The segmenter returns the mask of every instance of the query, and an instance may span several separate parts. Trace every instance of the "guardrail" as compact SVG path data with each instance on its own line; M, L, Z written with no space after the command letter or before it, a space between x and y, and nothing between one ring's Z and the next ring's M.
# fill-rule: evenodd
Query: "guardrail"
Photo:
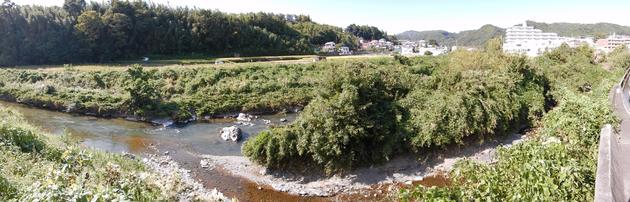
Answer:
M609 201L626 202L630 201L630 107L630 69L627 69L621 82L611 91L610 98L615 112L621 121L620 130L616 134L611 125L605 125L600 134L598 161L596 178L595 201Z

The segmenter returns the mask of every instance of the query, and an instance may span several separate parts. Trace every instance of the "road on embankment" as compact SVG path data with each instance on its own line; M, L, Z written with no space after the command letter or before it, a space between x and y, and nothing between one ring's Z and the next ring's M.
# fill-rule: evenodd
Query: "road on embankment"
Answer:
M630 78L630 74L627 72L621 82L612 89L609 96L614 112L620 121L619 131L615 131L611 125L606 125L602 130L600 138L599 147L598 166L596 180L595 201L616 201L621 202L630 201L630 107L630 85L627 83Z

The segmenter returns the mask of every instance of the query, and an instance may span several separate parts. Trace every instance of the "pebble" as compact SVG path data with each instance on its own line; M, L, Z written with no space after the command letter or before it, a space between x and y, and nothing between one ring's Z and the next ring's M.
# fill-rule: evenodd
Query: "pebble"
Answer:
M200 162L200 166L203 168L209 168L209 162L208 161L204 159L205 160L201 160Z
M164 154L165 155L169 155L169 151L165 151Z
M263 188L259 186L258 185L258 190L262 190Z

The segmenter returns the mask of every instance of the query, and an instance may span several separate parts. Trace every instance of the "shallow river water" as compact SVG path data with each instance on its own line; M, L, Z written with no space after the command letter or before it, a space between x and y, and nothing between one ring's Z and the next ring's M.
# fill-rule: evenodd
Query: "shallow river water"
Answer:
M255 125L238 125L234 119L219 119L204 123L196 123L180 126L164 127L142 122L135 122L122 119L105 119L87 116L82 116L27 107L19 104L0 102L1 105L8 106L16 109L32 124L49 133L59 135L67 133L87 147L117 153L126 152L140 154L147 151L149 145L153 144L166 143L173 145L177 145L180 149L195 153L223 156L242 156L241 151L242 141L237 142L223 141L219 135L220 128L236 125L243 131L243 141L270 127L262 121L265 119L270 120L272 124L280 125L285 124L279 120L285 118L290 122L296 118L296 114L289 114L262 116L251 122Z
M57 135L68 134L74 139L80 142L82 146L99 150L118 153L126 152L138 155L152 154L156 152L153 148L157 148L161 152L169 151L170 155L183 167L192 171L191 175L198 180L208 188L216 188L227 196L236 198L242 201L268 201L272 200L305 201L319 201L324 198L294 196L268 189L259 189L258 185L247 180L216 171L210 171L200 168L198 154L205 154L221 156L242 156L241 150L242 142L231 142L222 140L219 135L219 130L224 127L236 125L244 132L243 141L270 127L263 120L270 120L271 124L280 125L285 124L295 120L297 114L290 114L264 115L252 121L253 126L237 124L235 119L219 119L201 123L188 124L183 126L167 127L157 126L147 123L130 121L123 119L107 119L59 112L34 108L9 102L0 101L0 105L12 108L20 112L28 122L46 132ZM285 123L281 122L281 119L288 119Z
M297 196L277 191L265 186L260 186L255 183L243 178L233 176L219 170L210 170L201 168L199 163L203 154L219 156L242 156L241 149L243 141L231 142L222 140L219 135L219 130L224 127L236 125L244 132L243 140L246 140L271 127L262 120L270 120L272 125L280 125L289 123L295 120L297 113L261 116L253 121L253 125L238 125L235 119L218 119L207 122L194 123L181 126L169 127L157 126L147 123L130 121L123 119L107 119L80 115L76 115L34 108L18 104L0 101L0 106L10 107L20 112L28 122L46 132L58 135L69 134L71 138L77 140L85 147L117 153L126 152L142 156L149 154L156 154L163 155L167 150L169 155L184 168L191 170L191 176L210 189L215 188L229 197L236 198L240 201L366 201L383 200L379 197L365 197L356 194L327 197L315 197ZM426 182L418 182L430 185L439 185L445 181L443 178L427 178ZM287 122L280 121L285 118ZM379 191L376 187L374 191Z

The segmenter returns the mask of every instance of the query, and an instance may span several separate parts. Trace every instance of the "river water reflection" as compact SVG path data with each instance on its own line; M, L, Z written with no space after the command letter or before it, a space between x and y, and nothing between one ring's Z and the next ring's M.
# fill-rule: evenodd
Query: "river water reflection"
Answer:
M281 119L287 119L289 123L296 118L297 114L282 114L266 116L261 116L253 121L253 125L238 125L234 119L219 119L204 123L194 123L183 126L169 127L156 126L146 123L129 121L122 119L107 119L76 115L33 108L22 105L0 101L0 105L13 108L20 112L28 122L49 133L61 135L67 133L87 147L116 153L125 152L140 154L147 151L150 144L164 144L173 145L179 149L194 153L224 156L241 156L242 141L236 143L222 140L219 135L220 128L236 125L244 132L243 141L270 127L265 123L263 119L271 120L271 124L282 125Z

